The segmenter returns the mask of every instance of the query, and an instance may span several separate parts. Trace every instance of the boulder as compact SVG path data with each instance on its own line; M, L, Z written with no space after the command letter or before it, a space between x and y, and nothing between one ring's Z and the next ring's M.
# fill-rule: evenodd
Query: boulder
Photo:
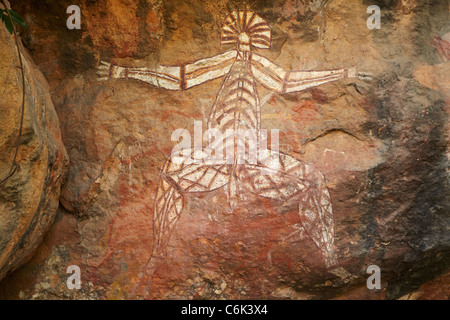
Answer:
M14 38L1 23L0 28L0 80L1 84L0 117L1 121L0 132L0 178L3 182L0 186L0 279L26 263L41 242L44 235L52 223L58 207L61 185L67 170L68 156L62 142L58 119L51 98L47 81L33 62L31 57L20 43L25 79L25 97L22 132L19 136L22 108L22 77L18 55ZM13 165L13 159L17 147L17 155L15 159L17 165Z

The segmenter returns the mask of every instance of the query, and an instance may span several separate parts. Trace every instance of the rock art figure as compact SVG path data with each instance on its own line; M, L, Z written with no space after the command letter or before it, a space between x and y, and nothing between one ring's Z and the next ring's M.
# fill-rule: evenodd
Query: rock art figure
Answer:
M431 44L436 50L435 53L439 61L440 62L432 65L426 64L418 66L414 71L414 78L425 87L442 92L447 99L450 97L450 83L449 78L450 62L450 31L442 36L434 35Z
M201 161L192 161L191 157L171 156L162 167L154 204L154 238L152 254L147 267L148 274L154 271L156 261L165 257L165 253L171 233L183 210L185 193L208 192L222 188L226 189L231 208L237 207L239 199L247 192L258 196L286 201L297 200L300 219L303 229L321 251L327 268L337 263L334 245L334 221L331 199L323 174L312 166L282 152L274 153L267 149L259 154L257 162L251 164L245 152L243 158L235 157L232 162L208 163L210 155L206 152L192 149L188 152L196 159ZM234 48L213 57L178 66L160 66L156 68L140 67L125 67L103 62L99 68L100 80L117 79L137 79L158 87L173 90L185 90L223 76L223 83L212 106L207 128L217 128L222 134L222 146L220 152L229 147L237 149L236 139L227 139L227 129L240 130L254 130L259 133L261 120L260 111L260 102L257 91L257 83L280 94L300 91L327 83L347 78L358 77L362 80L370 80L370 74L360 73L354 68L320 71L285 71L266 58L254 52L254 48L269 49L271 45L271 26L255 12L241 10L228 13L221 30L221 44L234 46Z
M436 48L439 56L442 61L445 62L449 60L450 60L450 33L447 33L441 37L437 35L435 35L432 42L432 46Z

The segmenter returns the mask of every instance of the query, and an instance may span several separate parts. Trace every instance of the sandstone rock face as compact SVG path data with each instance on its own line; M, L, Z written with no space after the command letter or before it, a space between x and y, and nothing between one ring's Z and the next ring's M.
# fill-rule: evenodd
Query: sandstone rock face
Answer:
M0 187L0 279L27 262L42 240L44 234L52 223L58 207L61 184L67 169L67 154L62 142L58 119L52 103L47 82L40 71L36 67L27 53L22 56L25 73L25 82L26 90L24 115L22 133L18 141L21 114L22 92L23 87L18 57L14 40L2 25L0 28L0 41L2 45L0 49L0 76L1 86L0 117L2 124L0 130L0 181L9 175L14 152L17 144L18 148L16 160L18 165L16 170Z
M62 190L58 218L35 257L27 266L0 284L0 295L17 298L156 299L315 299L338 298L396 299L413 291L449 268L448 133L449 90L445 80L448 63L433 44L433 36L448 33L448 7L445 3L425 4L419 1L396 1L388 6L381 3L382 28L371 30L366 25L368 4L364 1L250 1L247 8L265 18L272 30L271 49L255 51L286 70L324 70L355 67L372 74L372 80L345 79L295 93L277 94L263 86L257 86L261 103L261 127L279 130L280 151L314 167L323 174L331 199L334 221L336 264L328 267L317 245L302 227L297 202L265 198L247 192L231 210L225 188L210 192L185 194L185 205L168 242L166 255L158 261L153 274L142 274L152 252L155 199L161 168L175 145L170 136L178 127L194 134L194 120L201 121L205 132L209 114L223 80L219 78L183 91L166 90L135 80L117 79L101 82L95 72L101 60L128 67L168 65L177 66L219 54L230 48L220 45L220 29L225 16L234 9L242 9L242 4L235 1L143 1L107 0L80 4L83 17L81 30L52 29L46 25L43 10L28 4L19 9L31 27L24 40L54 91L52 98L60 120L63 139L71 160L67 181ZM65 283L68 265L80 265L83 284L80 290L69 290ZM367 268L372 264L381 268L381 290L367 290ZM65 8L46 0L47 11L65 13Z

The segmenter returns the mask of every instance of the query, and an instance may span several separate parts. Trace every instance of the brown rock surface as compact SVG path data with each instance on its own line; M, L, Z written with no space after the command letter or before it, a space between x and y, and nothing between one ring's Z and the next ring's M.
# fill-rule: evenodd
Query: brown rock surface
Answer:
M404 300L450 300L450 274L447 272L424 284L416 291L407 294L399 299Z
M43 235L52 223L58 206L61 184L67 169L67 153L62 143L58 119L51 100L47 82L30 57L25 51L22 57L25 74L26 93L22 133L18 141L22 104L22 77L14 39L1 24L0 29L0 81L1 85L0 112L1 125L0 130L0 181L9 175L14 153L18 144L18 149L16 158L17 168L14 172L0 187L0 279L24 264L32 255L42 240Z
M154 201L160 168L174 146L170 138L176 128L185 128L193 134L193 120L205 122L223 80L214 80L185 91L159 89L135 80L98 81L95 72L100 59L128 66L176 65L215 55L224 51L219 42L221 23L228 12L243 5L237 1L134 1L116 0L85 2L80 5L83 17L81 30L66 31L63 20L54 30L46 24L45 6L60 19L65 8L48 0L43 7L30 4L16 8L30 24L30 31L24 36L34 58L49 79L53 99L61 124L63 139L71 160L67 182L62 189L60 215L39 252L27 266L0 284L0 297L41 299L58 298L114 299L118 298L255 299L322 299L326 298L397 299L415 290L449 268L448 142L448 88L445 84L445 62L440 61L431 43L433 35L448 32L448 6L443 3L425 4L419 1L395 1L390 5L382 5L382 29L370 30L366 27L367 2L329 1L322 8L319 1L248 1L249 8L266 19L272 28L272 49L257 52L287 70L312 69L331 69L355 66L374 75L371 82L349 79L325 85L299 93L276 94L261 86L257 89L262 102L262 128L280 129L280 150L316 167L325 175L333 206L338 264L327 270L317 246L299 230L298 205L249 195L231 212L224 190L187 196L186 206L171 236L167 254L152 278L139 276L151 253ZM67 265L80 265L83 284L81 290L69 290L65 285ZM382 273L382 289L370 291L365 287L368 265L379 265ZM36 271L32 277L24 277L31 269Z

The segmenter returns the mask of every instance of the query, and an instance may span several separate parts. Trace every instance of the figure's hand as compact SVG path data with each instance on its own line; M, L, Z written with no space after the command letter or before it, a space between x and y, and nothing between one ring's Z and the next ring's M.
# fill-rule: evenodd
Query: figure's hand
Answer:
M354 78L358 76L358 71L356 67L352 67L347 69L347 77L350 78Z
M371 81L372 79L372 74L367 72L358 72L358 77L360 80L367 81Z
M111 79L111 78L116 79L123 78L125 74L125 67L114 65L104 61L101 61L101 63L98 67L97 70L98 68L97 74L101 77L97 80L101 81L105 81Z
M99 76L98 80L101 81L105 81L109 80L111 64L107 62L103 61L100 62L102 63L98 66L97 71L97 75Z
M372 74L367 72L359 72L357 68L358 67L352 67L348 69L347 70L347 77L350 78L357 78L364 81L371 81L372 79Z

